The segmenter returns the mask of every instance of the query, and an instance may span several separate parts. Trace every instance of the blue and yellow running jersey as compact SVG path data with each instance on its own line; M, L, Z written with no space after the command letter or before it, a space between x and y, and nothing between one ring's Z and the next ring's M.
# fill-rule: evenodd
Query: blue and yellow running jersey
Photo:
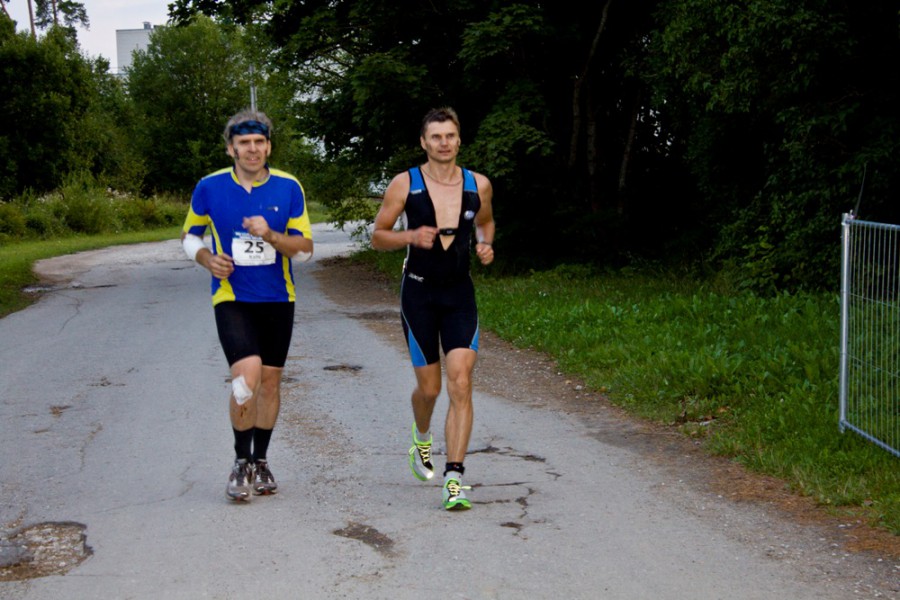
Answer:
M298 180L289 174L273 168L265 181L255 182L249 194L239 183L233 168L226 168L202 178L194 190L189 211L183 227L184 232L203 237L208 227L212 238L212 253L233 256L233 250L254 242L242 225L244 217L263 216L273 231L293 235L301 235L311 240L311 226L306 207L304 190ZM214 306L224 301L258 302L294 302L295 289L291 260L277 251L272 263L249 266L235 265L234 271L225 281L212 277L212 302Z

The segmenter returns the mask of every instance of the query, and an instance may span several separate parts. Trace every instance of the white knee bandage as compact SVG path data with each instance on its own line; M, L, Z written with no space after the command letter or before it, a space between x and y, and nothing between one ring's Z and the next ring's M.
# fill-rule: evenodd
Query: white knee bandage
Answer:
M242 375L232 380L233 396L238 405L242 405L248 401L252 396L252 392L246 383L244 376Z

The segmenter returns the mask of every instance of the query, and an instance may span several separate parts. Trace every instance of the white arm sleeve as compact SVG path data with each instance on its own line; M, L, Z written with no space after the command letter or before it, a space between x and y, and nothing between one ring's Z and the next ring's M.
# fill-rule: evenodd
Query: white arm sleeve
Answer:
M198 236L191 234L186 234L182 242L185 253L192 261L196 260L196 256L199 251L205 247L203 240Z

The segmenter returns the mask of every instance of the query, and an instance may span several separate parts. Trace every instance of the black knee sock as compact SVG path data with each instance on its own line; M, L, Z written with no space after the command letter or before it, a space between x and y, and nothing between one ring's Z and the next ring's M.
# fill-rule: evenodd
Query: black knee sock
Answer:
M234 436L235 440L234 447L237 459L241 459L249 461L251 460L251 450L253 439L253 428L247 430L241 431L233 428Z
M457 472L463 476L465 469L462 462L447 462L444 472L444 476L446 476L448 472L452 471Z
M268 448L273 431L272 429L263 429L256 426L253 430L253 461L264 460L266 459L267 449Z

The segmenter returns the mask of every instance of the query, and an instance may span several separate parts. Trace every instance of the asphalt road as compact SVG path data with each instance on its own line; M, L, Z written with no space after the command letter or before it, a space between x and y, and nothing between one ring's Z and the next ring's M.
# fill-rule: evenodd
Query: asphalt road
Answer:
M474 509L459 514L441 510L439 482L424 484L412 478L406 463L411 414L407 400L413 379L403 347L365 325L373 315L396 319L396 305L334 305L311 275L322 259L351 249L344 234L316 226L317 258L297 266L299 296L281 415L269 455L280 493L239 506L226 501L224 489L232 458L232 437L227 417L228 371L217 341L205 271L185 259L177 241L116 248L48 261L41 269L64 278L30 308L0 320L0 534L0 568L33 576L0 582L3 599L387 598L546 599L829 599L898 597L898 567L870 555L849 556L823 541L795 540L764 512L694 491L628 448L606 442L564 411L494 394L476 392L476 421L466 467ZM436 421L442 427L446 398L440 398Z

